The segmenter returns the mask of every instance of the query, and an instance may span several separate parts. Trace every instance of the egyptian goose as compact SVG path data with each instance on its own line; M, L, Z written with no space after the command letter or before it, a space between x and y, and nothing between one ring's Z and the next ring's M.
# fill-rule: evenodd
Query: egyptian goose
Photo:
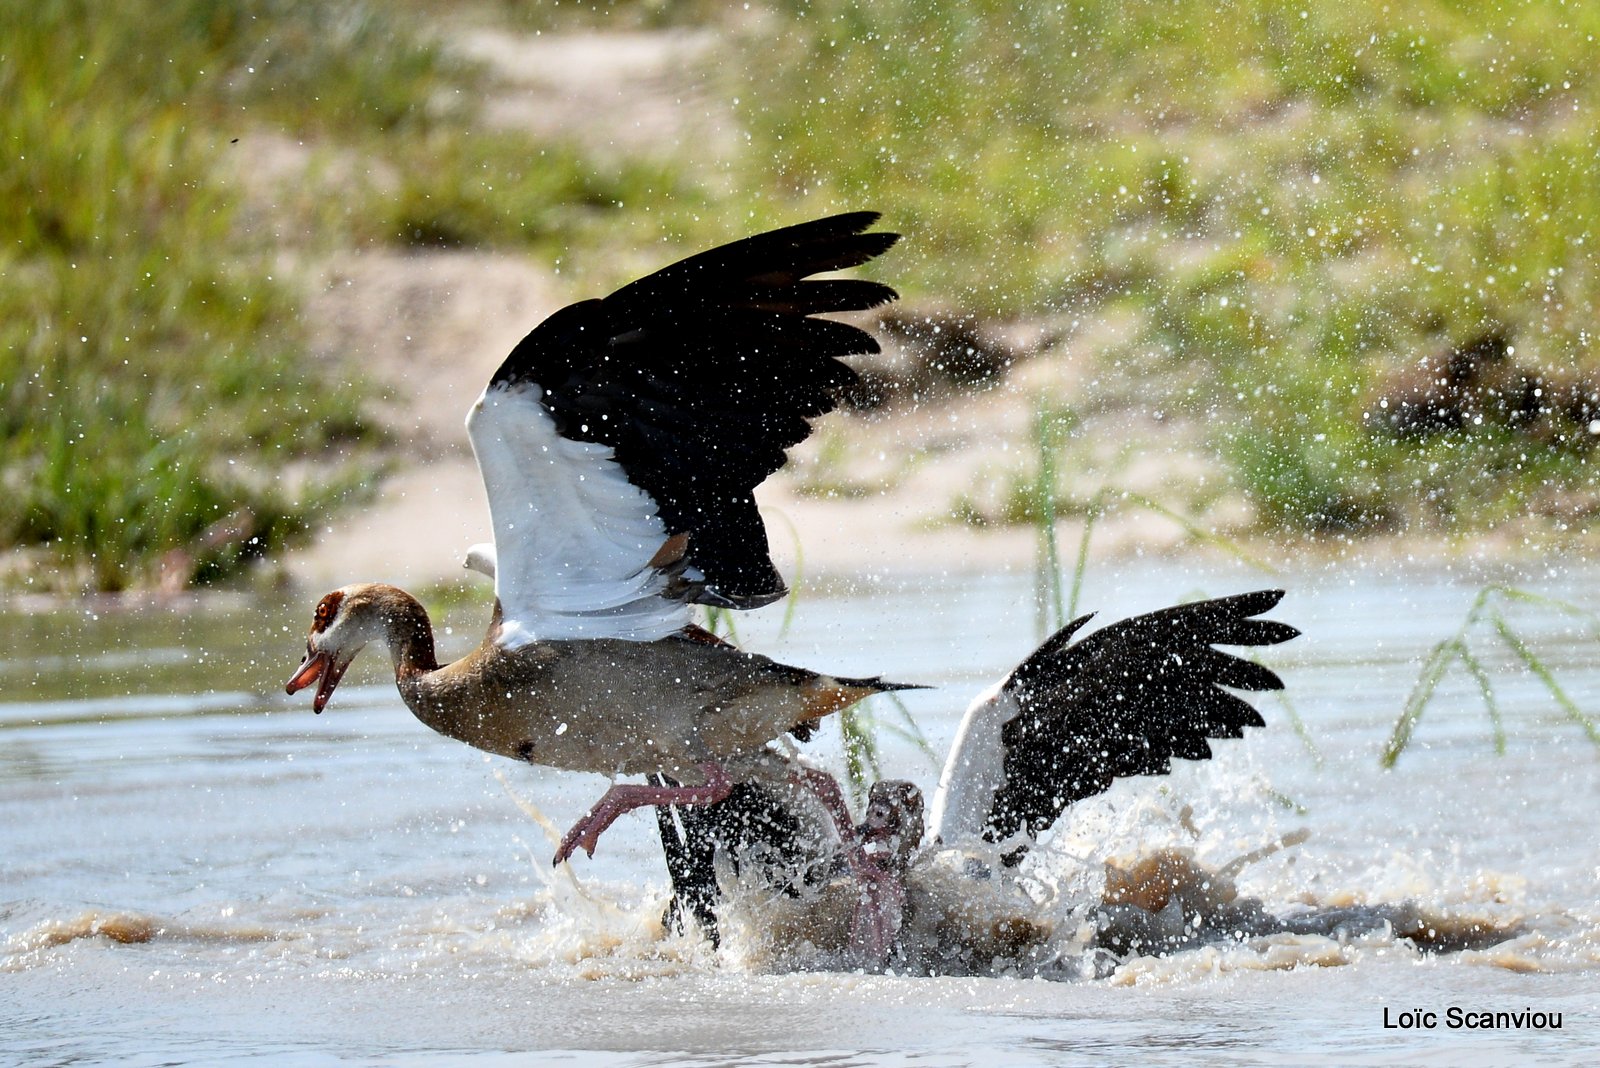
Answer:
M316 683L313 708L320 713L356 655L370 641L388 645L400 694L419 720L437 731L489 752L537 764L614 776L641 773L673 776L650 785L615 784L561 841L556 864L580 846L592 855L600 833L623 812L650 805L714 803L726 798L771 740L880 692L906 687L876 678L839 678L783 664L727 646L691 624L690 604L752 610L786 594L752 493L858 378L839 357L878 351L864 330L816 314L868 309L895 299L894 290L875 282L810 277L858 266L891 248L898 235L868 231L877 214L858 211L764 233L684 259L606 296L570 305L545 319L512 350L467 414L467 429L487 490L494 533L495 611L483 644L461 660L440 667L427 614L414 598L394 586L364 582L327 593L316 606L304 661L286 685L290 694Z
M1024 855L1070 805L1105 791L1116 777L1167 774L1173 758L1204 760L1212 755L1208 739L1241 738L1245 728L1265 725L1258 711L1224 687L1248 691L1281 690L1282 680L1269 669L1214 647L1282 644L1300 633L1289 624L1256 618L1279 604L1283 591L1268 590L1171 607L1103 627L1073 642L1091 616L1075 618L970 705L955 735L925 824L922 791L907 781L874 783L854 849L838 850L831 822L820 826L778 786L748 783L737 803L680 812L681 828L664 819L660 823L679 912L691 912L714 940L723 898L714 863L720 850L742 882L783 890L796 899L786 922L813 945L837 947L859 965L880 967L894 950L948 967L953 960L985 954L985 935L934 913L953 872L969 872L989 896L1003 895ZM753 875L745 859L753 855L764 863ZM1025 910L1026 895L1011 894ZM913 938L900 935L909 922Z

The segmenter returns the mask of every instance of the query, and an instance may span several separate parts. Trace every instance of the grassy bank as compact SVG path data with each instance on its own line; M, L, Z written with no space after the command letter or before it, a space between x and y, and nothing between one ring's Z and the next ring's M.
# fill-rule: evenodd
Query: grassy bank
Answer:
M1104 393L1206 421L1212 449L1270 528L1331 532L1433 528L1479 530L1542 508L1557 523L1583 524L1600 504L1586 433L1551 414L1515 427L1490 419L1448 433L1402 437L1382 432L1372 418L1399 371L1492 329L1510 337L1518 368L1550 385L1595 382L1589 315L1599 288L1592 251L1600 191L1595 115L1600 93L1592 62L1600 9L1552 2L1383 4L1372 0L1317 0L1289 7L1257 0L1211 5L1091 2L1066 5L818 1L774 8L744 39L744 68L760 75L738 91L751 134L741 206L768 220L842 205L881 205L913 237L892 267L909 294L994 316L1051 317L1069 326L1117 313L1137 324L1101 367Z
M227 4L189 0L102 5L65 0L5 6L1 15L0 140L9 157L0 175L0 451L8 507L0 516L0 547L37 546L47 564L24 578L42 585L114 589L154 580L163 560L188 576L220 573L291 538L341 498L356 473L331 456L307 475L287 477L298 460L372 437L361 405L364 389L303 358L293 290L273 275L272 250L243 232L238 203L215 179L216 158L246 123L307 121L333 128L405 122L409 105L370 86L412 80L403 96L417 96L433 74L425 51L347 63L363 53L360 33L320 32L315 21L335 5ZM314 92L324 94L322 106L301 113L294 104Z
M292 540L357 497L376 469L381 436L366 410L372 387L354 370L309 359L292 266L342 245L509 245L548 249L579 214L617 201L654 172L597 170L569 150L513 133L473 132L481 74L428 41L414 11L330 0L136 0L107 6L75 0L44 0L0 8L0 137L8 158L0 174L0 449L0 549L22 549L30 564L13 570L13 584L102 589L220 577ZM264 134L304 147L310 168L250 203L250 170ZM363 161L347 176L324 164L339 152Z
M1088 324L1128 324L1098 355L1089 396L1036 398L1041 410L1070 405L1091 425L1097 408L1176 415L1204 428L1210 455L1268 532L1481 531L1539 514L1550 527L1585 528L1600 507L1587 426L1554 413L1514 419L1470 396L1456 428L1397 435L1380 416L1418 362L1493 331L1509 341L1516 373L1554 397L1600 380L1587 320L1599 287L1591 251L1600 204L1599 81L1590 71L1600 13L1580 5L1315 0L1287 8L1259 0L1203 5L1093 0L1076 4L778 2L735 11L702 2L555 5L486 0L466 10L428 0L386 6L325 0L138 0L116 5L44 0L0 8L0 145L0 432L0 547L38 555L21 579L107 589L153 581L165 563L192 577L219 576L327 519L369 481L381 446L359 372L309 360L296 283L284 273L341 247L493 247L546 256L592 289L629 278L658 238L693 248L828 210L875 206L911 238L875 270L917 302L989 318L1044 320L1066 349ZM544 31L712 26L707 98L737 116L740 148L591 158L570 144L485 125L478 114L493 81L437 43L462 23ZM271 137L294 148L298 166L263 196L256 153ZM1025 456L1010 480L1030 497L1041 488Z

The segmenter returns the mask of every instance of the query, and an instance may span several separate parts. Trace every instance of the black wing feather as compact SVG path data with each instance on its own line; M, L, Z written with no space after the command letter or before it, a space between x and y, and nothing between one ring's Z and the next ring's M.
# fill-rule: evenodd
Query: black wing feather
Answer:
M1283 591L1269 590L1169 608L1107 626L1073 644L1068 641L1091 617L1077 618L1048 640L1015 671L1005 684L1022 710L1001 730L1005 749L1003 780L990 811L984 837L999 843L1023 830L1034 836L1051 826L1069 804L1106 790L1115 777L1167 774L1172 758L1200 760L1212 756L1208 738L1237 738L1247 727L1265 725L1258 711L1222 686L1251 691L1282 689L1281 679L1269 669L1217 649L1215 645L1265 645L1288 641L1300 632L1288 624L1251 618L1277 606Z
M689 257L599 299L572 304L549 317L518 344L491 379L491 386L536 384L561 436L608 445L630 481L652 497L669 535L688 533L688 564L705 578L685 585L685 599L734 607L757 607L781 597L787 588L772 564L753 489L785 462L785 451L809 436L811 420L835 408L858 376L839 358L879 351L871 335L853 326L812 315L870 308L896 299L888 286L859 280L806 280L810 275L858 266L889 249L899 235L863 232L877 220L876 213L859 211L760 234Z
M758 782L737 782L727 798L710 806L656 807L657 824L674 892L665 921L668 926L681 929L685 914L693 916L714 945L720 940L715 910L721 899L715 872L715 855L722 849L737 872L744 863L762 864L769 882L783 886L800 879L818 847L804 832L802 822L779 793ZM664 785L678 785L666 776L651 776L652 781Z

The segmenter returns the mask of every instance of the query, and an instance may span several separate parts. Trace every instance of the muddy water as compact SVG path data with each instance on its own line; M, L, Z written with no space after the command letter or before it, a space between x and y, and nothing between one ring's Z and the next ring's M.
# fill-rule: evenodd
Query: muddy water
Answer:
M1430 647L1453 630L1482 583L1500 579L1582 601L1600 573L1498 575L1350 570L1295 578L1279 615L1307 633L1266 658L1290 682L1293 705L1262 701L1269 727L1168 778L1131 781L1069 814L1037 861L1030 885L1057 927L1051 967L958 979L795 971L761 942L759 918L720 952L659 927L666 882L651 819L631 815L609 832L598 855L556 873L544 820L564 828L600 793L602 781L495 761L429 732L409 717L370 652L321 718L281 694L310 604L256 601L148 610L0 614L0 1063L533 1064L1169 1064L1590 1063L1600 1050L1600 759L1595 748L1487 630L1473 639L1494 682L1507 751L1498 757L1474 681L1449 675L1396 770L1380 771L1377 755ZM745 644L812 666L938 683L907 702L941 752L967 699L1033 644L1030 582L1023 576L930 576L807 598L786 634L776 609L742 623ZM1236 897L1276 923L1108 960L1077 925L1104 891L1105 867L1178 857L1204 880L1235 860L1304 833L1306 840L1231 871ZM1264 584L1251 573L1147 565L1101 568L1084 602L1114 616ZM1523 606L1508 616L1582 709L1600 716L1596 639L1579 621ZM1561 1014L1562 1028L1450 1029L1447 1010ZM885 772L932 784L936 770L913 746L886 739ZM447 612L446 650L472 643L482 609ZM1200 929L1223 915L1192 898L1178 922ZM1436 1027L1386 1028L1414 1010L1438 1013ZM836 736L813 747L836 758Z

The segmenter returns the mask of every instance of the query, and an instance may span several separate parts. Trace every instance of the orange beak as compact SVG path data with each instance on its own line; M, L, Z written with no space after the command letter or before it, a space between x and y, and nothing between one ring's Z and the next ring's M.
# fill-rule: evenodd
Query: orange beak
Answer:
M338 665L329 652L315 652L308 646L306 657L302 664L286 685L286 692L292 695L315 682L319 683L313 702L313 711L320 714L349 665Z

